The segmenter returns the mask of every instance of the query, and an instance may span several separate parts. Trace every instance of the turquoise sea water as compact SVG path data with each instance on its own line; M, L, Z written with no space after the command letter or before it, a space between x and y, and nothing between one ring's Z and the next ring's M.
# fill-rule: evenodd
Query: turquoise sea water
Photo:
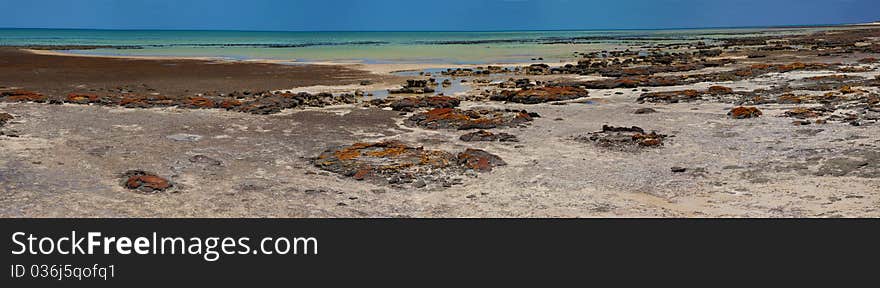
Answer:
M538 57L551 61L571 58L574 52L600 51L608 49L638 47L649 44L700 40L710 42L714 39L759 34L784 34L808 32L813 29L752 28L736 29L638 30L595 31L517 31L495 32L267 32L245 31L175 31L119 30L33 29L0 29L0 45L95 45L116 47L89 50L71 51L77 53L107 55L212 57L235 59L267 59L297 62L352 61L371 63L395 63L399 62L418 63L508 63L525 62Z

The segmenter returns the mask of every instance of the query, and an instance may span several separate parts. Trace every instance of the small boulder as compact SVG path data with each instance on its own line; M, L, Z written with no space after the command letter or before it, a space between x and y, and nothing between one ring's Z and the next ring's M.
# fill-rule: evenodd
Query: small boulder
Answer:
M731 109L728 113L729 116L734 119L738 119L757 118L763 114L758 108L754 107L743 107L742 106Z
M122 186L128 189L144 193L155 193L164 191L171 188L174 185L168 180L156 175L156 174L139 170L131 170L122 174Z

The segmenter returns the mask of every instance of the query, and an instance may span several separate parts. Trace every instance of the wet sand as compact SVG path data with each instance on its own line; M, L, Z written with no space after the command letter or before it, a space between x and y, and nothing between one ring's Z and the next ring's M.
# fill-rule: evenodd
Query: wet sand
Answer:
M338 65L280 65L265 63L220 61L188 59L139 59L38 54L14 48L0 48L0 86L21 88L52 96L61 96L70 93L85 93L116 92L121 89L135 93L157 93L167 96L192 96L200 93L207 94L230 93L234 91L265 91L317 85L335 85L356 84L363 80L380 82L387 77Z

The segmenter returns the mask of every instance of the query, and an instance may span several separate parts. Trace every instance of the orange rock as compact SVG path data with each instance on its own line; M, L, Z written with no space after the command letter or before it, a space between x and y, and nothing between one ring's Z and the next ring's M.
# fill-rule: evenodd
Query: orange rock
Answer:
M215 104L213 100L203 97L192 97L188 99L187 98L186 105L189 106L197 108L214 108Z
M172 186L171 182L166 179L151 173L138 170L132 170L123 174L124 179L123 186L128 189L134 190L138 190L142 192L151 193L165 190L171 188Z
M70 102L84 104L90 103L97 102L100 97L98 95L92 94L85 94L69 93L66 98L67 102Z
M786 116L791 117L803 119L808 118L813 118L821 116L822 114L811 109L805 108L794 108L784 113Z
M354 159L360 156L361 155L359 149L358 149L354 147L350 147L349 149L345 149L341 150L335 152L335 155L338 159L343 160L349 160Z
M781 72L787 72L797 70L805 69L807 66L806 64L799 62L789 64L785 65L777 65L776 68Z
M361 169L356 172L353 176L353 179L358 180L364 180L371 172L372 171L368 168L364 168L366 169Z
M470 119L465 115L452 108L435 108L424 113L427 117L427 121L446 120L463 120L465 121Z
M752 107L736 107L731 110L728 115L735 119L757 118L763 114L758 108Z
M10 102L36 102L40 103L46 101L47 98L45 96L35 92L23 90L17 90L13 91L9 91L0 93L0 97L2 97L5 101Z
M649 147L662 145L662 139L664 136L651 132L653 133L637 133L632 135L632 139L637 142L641 146L645 146Z
M393 157L401 154L405 152L407 148L406 146L402 147L398 146L398 147L393 146L391 147L386 147L382 150L377 151L367 152L366 155L374 157Z
M225 100L220 103L219 107L226 109L232 109L236 107L241 106L243 103L241 101L235 100Z

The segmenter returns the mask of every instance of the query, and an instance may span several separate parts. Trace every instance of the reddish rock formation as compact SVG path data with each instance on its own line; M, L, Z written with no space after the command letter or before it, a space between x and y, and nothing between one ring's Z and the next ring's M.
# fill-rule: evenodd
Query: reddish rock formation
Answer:
M123 181L122 186L128 189L144 193L154 193L164 191L172 187L172 183L166 179L156 175L156 174L139 170L132 170L125 172L122 176Z
M41 94L35 92L23 90L16 90L12 91L0 92L0 98L7 102L33 102L42 103L47 101L47 97Z
M236 100L223 100L219 105L220 108L229 110L234 109L239 106L243 105L242 101Z
M757 118L763 114L758 108L752 107L745 107L739 106L741 107L736 107L729 111L728 114L731 117L735 119Z
M214 100L204 97L191 97L182 101L182 103L177 106L183 108L198 109L203 109L216 108L217 106Z
M93 94L83 94L71 93L66 96L65 102L69 103L82 104L95 103L99 101L101 97L97 95Z
M358 180L368 180L391 184L426 182L437 183L445 185L451 183L448 177L458 175L463 175L466 170L485 171L491 171L492 167L506 165L499 157L481 150L470 149L464 152L457 154L434 150L427 150L421 147L412 147L398 141L389 141L374 143L357 143L350 145L333 147L325 151L312 161L318 168Z

